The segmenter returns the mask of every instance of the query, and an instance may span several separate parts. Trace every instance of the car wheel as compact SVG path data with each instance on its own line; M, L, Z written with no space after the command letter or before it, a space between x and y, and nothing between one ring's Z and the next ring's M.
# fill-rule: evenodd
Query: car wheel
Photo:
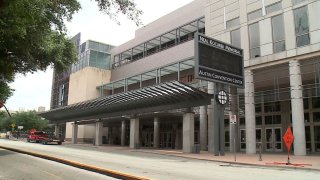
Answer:
M58 145L61 145L62 143L63 142L58 142Z
M27 142L30 142L30 139L27 139Z
M36 143L39 143L39 140L36 140Z

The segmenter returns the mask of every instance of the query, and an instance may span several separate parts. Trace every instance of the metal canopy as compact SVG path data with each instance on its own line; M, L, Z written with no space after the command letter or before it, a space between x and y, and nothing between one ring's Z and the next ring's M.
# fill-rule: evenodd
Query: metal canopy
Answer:
M104 118L127 117L135 116L136 114L147 113L192 107L210 104L211 96L213 96L190 86L184 84L177 81L173 81L169 82L147 87L140 89L127 92L99 98L63 107L40 113L39 115L53 122L66 122L83 120Z

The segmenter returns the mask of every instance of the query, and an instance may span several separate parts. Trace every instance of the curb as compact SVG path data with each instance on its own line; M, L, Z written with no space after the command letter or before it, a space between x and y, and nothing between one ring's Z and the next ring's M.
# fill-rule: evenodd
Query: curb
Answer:
M205 161L221 163L225 163L237 165L241 165L257 167L265 168L280 169L287 169L298 170L302 170L313 171L320 172L320 169L311 168L305 167L300 167L284 166L278 165L280 166L273 165L269 165L253 164L241 162L234 162L218 160L206 159L193 157L189 157L172 154L165 154L157 152L143 152L146 153L155 154L167 156L176 157L187 159L191 159ZM140 152L138 151L132 151L135 152Z
M149 180L149 178L141 177L128 174L112 170L98 167L97 166L89 165L77 162L51 156L43 154L27 151L25 151L18 149L2 146L0 144L0 148L16 152L33 156L57 162L71 166L82 169L98 173L109 176L115 178L127 180Z

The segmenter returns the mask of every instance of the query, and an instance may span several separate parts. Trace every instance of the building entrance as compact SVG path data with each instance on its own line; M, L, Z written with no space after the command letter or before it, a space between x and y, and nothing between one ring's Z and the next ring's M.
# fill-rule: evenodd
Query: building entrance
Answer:
M172 145L172 132L170 131L168 132L160 132L160 148L170 148L174 147Z
M153 147L153 132L147 131L143 132L142 133L142 146L145 147Z
M271 128L266 128L265 131L265 143L266 151L282 152L282 132L281 127L273 127Z

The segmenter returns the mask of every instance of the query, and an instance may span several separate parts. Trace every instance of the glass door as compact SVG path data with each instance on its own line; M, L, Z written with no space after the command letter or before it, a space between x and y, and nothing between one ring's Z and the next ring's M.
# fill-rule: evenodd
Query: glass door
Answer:
M273 128L267 128L265 129L266 133L265 132L266 146L266 151L281 152L282 150L282 134L281 129L280 127L277 127Z
M245 151L246 149L246 130L244 129L240 129L240 149L241 151Z

